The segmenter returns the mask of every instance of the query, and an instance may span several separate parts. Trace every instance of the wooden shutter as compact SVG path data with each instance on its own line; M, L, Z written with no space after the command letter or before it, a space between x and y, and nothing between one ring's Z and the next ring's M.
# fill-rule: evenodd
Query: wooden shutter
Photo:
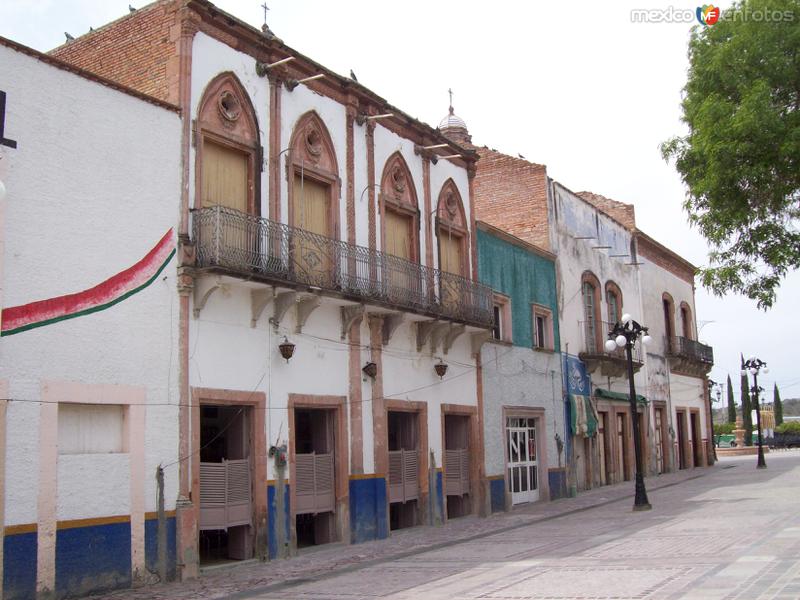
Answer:
M412 257L411 248L411 229L410 218L407 217L390 210L386 210L385 213L386 246L383 251L410 261Z
M330 197L328 185L304 178L296 174L294 183L293 198L293 225L320 235L331 237L329 222L329 203Z
M208 140L203 141L201 196L203 206L219 205L248 213L248 154L221 145Z
M461 237L450 233L446 230L441 230L439 236L441 260L440 270L461 275L463 271L462 248Z

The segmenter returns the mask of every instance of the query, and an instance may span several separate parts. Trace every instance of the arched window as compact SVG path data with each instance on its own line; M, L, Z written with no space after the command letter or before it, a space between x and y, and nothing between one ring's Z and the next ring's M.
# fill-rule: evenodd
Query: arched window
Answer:
M340 185L339 171L333 144L327 129L317 112L309 111L300 117L294 127L290 142L289 181L289 222L292 226L320 235L333 238L338 238L339 193Z
M330 244L322 240L317 236L338 239L340 182L338 165L331 137L321 118L312 110L300 117L294 127L290 142L290 159L287 166L289 204L288 208L289 224L301 231L291 236L290 247L294 270L304 273L306 279L322 287L332 284L334 268L334 253Z
M665 292L662 296L662 301L664 317L665 334L667 347L668 351L672 351L674 347L675 328L674 311L674 302L670 294Z
M413 262L419 262L419 213L415 185L406 162L400 153L396 152L386 161L381 180L380 206L382 245L383 251Z
M446 306L456 306L461 302L464 287L461 278L467 276L469 269L468 247L469 249L467 222L463 205L459 191L452 179L448 179L443 186L439 194L437 206L437 231L439 255L439 269L443 272L440 277L440 286L441 302Z
M597 277L593 273L586 271L582 276L581 287L584 311L584 318L583 325L586 351L590 353L602 352L602 347L604 336L602 325L600 301L600 283Z
M617 284L612 281L606 282L606 293L607 317L609 325L609 329L621 319L622 313L623 299L621 291Z
M222 73L213 79L207 86L199 105L195 131L197 143L196 187L200 201L195 203L197 208L219 205L245 213L259 214L259 206L256 174L258 170L259 131L254 111L248 95L234 74Z
M439 268L443 271L463 276L467 274L469 269L468 250L468 235L467 222L463 205L459 191L452 179L448 179L440 192L437 207L437 230L439 250Z
M691 309L685 301L680 304L682 331L683 337L687 339L694 339L692 314Z

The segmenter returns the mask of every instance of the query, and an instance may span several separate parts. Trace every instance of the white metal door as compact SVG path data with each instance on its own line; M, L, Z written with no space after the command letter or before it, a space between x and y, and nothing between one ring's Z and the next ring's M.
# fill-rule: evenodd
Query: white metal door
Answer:
M512 504L516 504L535 501L539 499L538 473L536 447L536 438L535 419L530 418L508 417L506 427L508 460L507 467L508 487L512 500Z

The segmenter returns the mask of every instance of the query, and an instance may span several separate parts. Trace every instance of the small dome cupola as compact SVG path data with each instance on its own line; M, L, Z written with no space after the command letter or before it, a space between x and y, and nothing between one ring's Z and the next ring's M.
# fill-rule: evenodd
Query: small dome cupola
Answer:
M467 126L465 121L454 113L454 109L452 103L452 99L453 93L451 89L448 92L450 96L450 103L448 113L441 121L438 128L447 138L457 143L471 143L471 137L468 132Z

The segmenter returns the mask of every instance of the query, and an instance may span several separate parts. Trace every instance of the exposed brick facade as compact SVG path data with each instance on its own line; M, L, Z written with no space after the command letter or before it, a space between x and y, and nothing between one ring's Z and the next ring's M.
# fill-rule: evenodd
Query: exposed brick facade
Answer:
M634 233L636 239L639 256L693 285L697 268L693 265L643 232L637 229Z
M577 192L576 195L600 209L602 212L620 222L623 226L632 231L636 228L635 219L635 212L634 205L620 202L592 192L585 191L581 192Z
M63 45L51 51L51 55L83 69L162 100L175 102L176 98L170 98L167 76L167 63L176 51L175 39L171 39L171 29L176 21L176 12L182 3L178 0L164 0L147 6Z
M480 154L475 179L476 213L477 219L505 231L522 240L545 250L551 250L549 234L547 179L546 167L488 149L473 147Z

